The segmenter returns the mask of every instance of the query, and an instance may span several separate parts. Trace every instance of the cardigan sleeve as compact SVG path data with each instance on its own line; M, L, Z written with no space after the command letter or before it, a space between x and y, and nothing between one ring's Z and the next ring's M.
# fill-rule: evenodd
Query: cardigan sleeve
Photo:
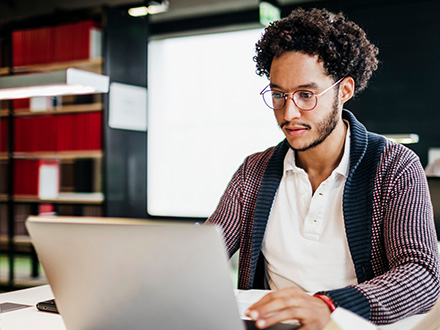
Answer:
M219 225L223 232L224 242L230 258L238 249L240 237L240 218L242 206L242 179L245 163L243 163L235 173L227 186L225 191L222 196L216 209L213 214L209 217L205 223Z
M373 215L371 263L375 274L373 278L357 285L326 292L337 304L353 310L366 317L376 324L387 324L411 315L427 312L435 303L440 293L439 262L439 254L433 218L433 214L426 177L420 162L415 155L399 146L393 145L388 145L384 158L379 165L375 185Z
M276 148L272 147L262 152L253 154L247 157L235 173L226 188L214 213L207 219L206 223L219 225L222 229L225 243L229 256L232 256L240 247L243 260L250 259L250 242L258 190L268 162Z

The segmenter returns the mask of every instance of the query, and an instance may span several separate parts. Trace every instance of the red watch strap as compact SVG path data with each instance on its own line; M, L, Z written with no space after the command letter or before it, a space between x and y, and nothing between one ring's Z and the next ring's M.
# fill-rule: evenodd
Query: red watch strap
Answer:
M331 299L331 298L325 295L321 294L314 294L313 296L321 299L326 303L329 308L331 312L331 313L336 309L336 305L335 304Z

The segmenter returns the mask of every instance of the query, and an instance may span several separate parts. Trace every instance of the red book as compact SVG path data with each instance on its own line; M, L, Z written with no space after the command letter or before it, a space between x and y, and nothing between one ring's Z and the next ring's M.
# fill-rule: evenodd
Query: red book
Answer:
M76 59L86 59L90 58L91 36L92 30L94 27L94 21L84 21L76 24L77 42L77 50L75 56Z
M26 151L32 152L39 151L38 148L38 140L39 142L38 130L39 120L41 118L35 117L24 117L25 121L25 129L23 133L25 146Z
M8 140L8 123L7 119L0 119L0 152L7 152Z
M23 171L23 161L21 160L16 160L14 163L14 172L13 185L14 189L13 191L14 195L21 194L23 194L22 189L23 191L23 187L20 181L20 178L23 176L18 175L18 173Z
M63 123L64 117L66 115L59 115L55 116L53 125L55 126L55 142L56 146L55 150L57 151L61 151L63 150L62 135L61 135L63 127Z
M57 115L57 143L59 151L65 151L74 150L75 134L76 127L74 121L74 115L72 114Z
M76 114L75 119L77 130L76 129L75 148L77 150L87 150L86 146L88 137L87 135L88 117L88 113L83 113L81 114Z
M14 195L38 195L38 160L25 160L19 159L14 162Z
M54 35L54 42L53 46L54 52L54 61L57 62L68 61L72 59L71 53L73 49L71 45L72 43L71 34L70 32L72 24L65 24L67 25L62 25L54 27L53 31Z
M13 61L13 66L22 66L23 64L23 31L18 30L20 31L14 31L12 34L12 41Z
M35 141L35 147L34 151L52 151L50 147L51 138L50 125L50 116L39 116L34 118L35 120L32 128L33 134Z
M30 182L31 182L28 187L29 191L27 192L31 195L38 195L38 189L39 165L39 161L37 160L30 160L29 162L29 166L30 168L29 173L31 173Z
M14 120L14 151L19 152L23 152L24 150L23 140L24 122L24 118L22 117L15 117Z
M29 30L23 30L23 39L22 37L23 43L22 42L23 47L22 49L23 63L21 64L26 65L30 64L31 60L30 61L31 56L30 49L30 45L31 39Z
M45 63L45 41L44 30L43 28L39 28L37 29L33 29L32 38L32 46L34 50L33 53L34 55L32 60L33 64L40 64Z
M55 48L54 39L54 32L53 34L54 28L52 27L48 27L44 29L45 39L46 46L45 47L45 56L46 63L50 63L54 62L54 46Z
M92 125L93 136L91 149L96 150L101 150L102 148L102 112L96 112L91 114L93 114L93 127Z
M28 48L26 51L28 54L28 63L26 64L36 64L41 63L40 60L41 54L41 50L40 48L41 46L38 39L39 37L39 30L37 29L31 29L27 31L29 34L29 41Z
M0 150L1 152L5 152L7 151L7 147L8 135L7 136L8 130L8 124L7 119L0 119Z
M19 109L29 109L30 107L30 99L28 98L25 98L21 99L14 99L13 102L13 106L14 110Z

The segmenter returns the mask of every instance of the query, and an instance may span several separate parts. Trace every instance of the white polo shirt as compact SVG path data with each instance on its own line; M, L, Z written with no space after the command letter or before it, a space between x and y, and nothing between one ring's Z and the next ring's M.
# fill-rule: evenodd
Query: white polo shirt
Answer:
M346 136L343 156L339 165L325 181L317 189L312 195L312 188L306 172L295 165L295 152L291 149L287 152L284 162L284 172L274 201L263 241L262 250L266 263L266 275L270 289L274 290L292 286L298 286L309 292L334 289L357 283L354 267L349 250L344 225L342 202L343 191L349 169L350 139L348 128Z

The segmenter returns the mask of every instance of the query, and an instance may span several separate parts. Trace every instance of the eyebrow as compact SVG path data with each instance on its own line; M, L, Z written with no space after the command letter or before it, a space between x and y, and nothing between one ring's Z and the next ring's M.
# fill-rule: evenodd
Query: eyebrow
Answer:
M310 88L311 89L317 89L319 85L314 82L311 82L309 83L297 86L298 87L294 90L306 89ZM284 89L280 86L276 84L272 83L270 83L270 87L282 90Z

